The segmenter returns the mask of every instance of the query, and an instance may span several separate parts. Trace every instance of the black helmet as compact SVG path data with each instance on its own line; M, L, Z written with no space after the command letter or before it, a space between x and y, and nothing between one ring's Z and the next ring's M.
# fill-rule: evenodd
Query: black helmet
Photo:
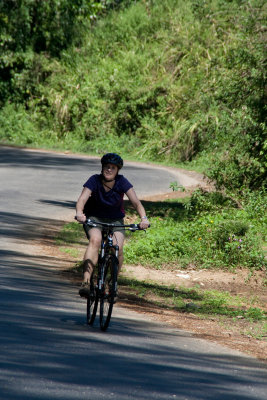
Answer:
M106 153L101 159L101 164L104 165L110 163L115 165L118 166L119 169L121 169L123 165L123 160L118 154L114 153Z

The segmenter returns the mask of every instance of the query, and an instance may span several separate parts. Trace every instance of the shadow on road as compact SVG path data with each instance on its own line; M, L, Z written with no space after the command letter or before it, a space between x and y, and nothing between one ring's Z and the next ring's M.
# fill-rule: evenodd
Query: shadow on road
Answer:
M57 206L61 208L68 208L74 210L75 210L76 201L60 201L48 200L44 200L40 199L39 202L49 206L50 205Z
M67 281L62 280L48 269L46 257L26 254L22 252L2 250L1 257L0 280L1 284L0 299L0 341L1 345L0 360L0 383L1 393L5 400L43 399L48 400L52 398L67 399L99 399L103 398L130 399L192 399L240 400L263 399L260 394L254 396L244 389L251 388L255 385L263 387L266 381L266 373L257 361L246 357L217 354L215 347L207 353L197 350L194 339L188 333L171 329L164 330L164 326L123 315L119 308L116 308L109 331L103 334L99 329L97 320L94 327L88 327L85 323L85 303L78 297L77 290ZM30 242L36 234L35 224L40 226L45 221L33 219L28 226ZM13 231L13 237L20 236L21 232Z
M58 220L43 218L30 217L19 213L0 212L0 236L1 240L8 239L23 239L26 243L42 239L44 236L45 229L46 230L53 227L58 228L62 226L63 222Z
M70 171L70 167L73 168L93 170L97 171L99 173L101 164L100 163L100 158L93 158L88 156L74 155L66 153L65 155L62 153L51 153L43 151L24 149L12 147L8 147L0 146L0 166L7 168L11 167L16 168L24 167L22 168L47 169L53 169ZM144 167L135 165L134 169L137 170L144 171ZM130 170L134 167L125 165L124 170Z
M24 168L44 169L55 168L55 166L58 170L65 169L69 170L71 164L73 166L78 165L79 167L85 165L89 167L99 166L99 159L90 159L85 157L84 159L78 156L77 157L67 154L47 153L43 151L38 153L38 150L29 151L28 149L15 148L7 147L0 147L0 165L7 167L15 167L19 168L21 166Z

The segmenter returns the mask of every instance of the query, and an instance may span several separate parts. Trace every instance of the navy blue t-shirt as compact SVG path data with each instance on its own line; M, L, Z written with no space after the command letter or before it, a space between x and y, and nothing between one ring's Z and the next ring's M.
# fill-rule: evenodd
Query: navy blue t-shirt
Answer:
M105 191L102 181L102 175L96 174L91 176L83 186L86 187L93 192L85 205L84 212L86 217L93 216L101 218L120 219L124 217L125 213L123 205L123 199L124 195L133 185L122 175L117 175L115 179L115 183L112 189L108 191Z

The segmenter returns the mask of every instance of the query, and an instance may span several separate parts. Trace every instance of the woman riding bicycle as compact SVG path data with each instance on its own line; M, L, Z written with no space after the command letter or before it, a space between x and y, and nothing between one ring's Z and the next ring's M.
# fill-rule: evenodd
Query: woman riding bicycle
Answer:
M76 218L79 222L83 223L89 218L99 222L122 224L125 213L123 206L123 199L125 193L141 218L140 227L142 229L148 228L149 224L144 208L137 196L132 185L124 176L119 174L119 170L123 167L123 161L121 157L115 153L107 153L101 158L102 169L101 174L92 175L83 186L83 189L78 199L76 206ZM98 260L98 254L101 243L101 228L95 227L88 229L89 243L84 255L83 270L83 279L82 286L79 291L80 297L87 297L90 293L90 278L94 268ZM123 229L114 228L114 241L119 247L119 272L123 262L123 246L125 234Z

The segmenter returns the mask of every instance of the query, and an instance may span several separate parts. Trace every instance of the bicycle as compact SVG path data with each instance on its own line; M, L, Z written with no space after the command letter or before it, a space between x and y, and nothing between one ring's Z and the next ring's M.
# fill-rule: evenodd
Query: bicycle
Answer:
M100 304L99 312L100 316L100 327L103 332L108 328L110 321L114 303L117 295L117 282L119 262L118 260L119 246L113 244L114 229L119 227L125 230L133 231L142 230L138 224L120 225L105 223L101 223L88 219L84 224L84 229L89 239L89 236L85 226L96 227L101 227L102 235L101 246L99 254L97 268L96 267L97 272L94 270L91 277L90 284L90 295L87 299L87 325L93 325L97 312L99 302Z

